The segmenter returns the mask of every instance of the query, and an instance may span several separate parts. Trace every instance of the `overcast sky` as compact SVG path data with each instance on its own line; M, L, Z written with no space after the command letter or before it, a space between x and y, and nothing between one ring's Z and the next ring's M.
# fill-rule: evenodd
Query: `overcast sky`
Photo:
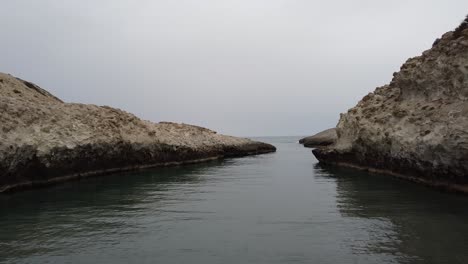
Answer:
M34 82L66 101L107 105L120 108L152 121L171 121L202 125L226 134L243 136L282 135L307 135L336 125L340 113L345 112L367 93L390 81L392 75L407 58L418 55L430 47L434 40L445 32L454 29L468 13L468 0L385 0L331 0L325 1L303 0L76 0L15 0L2 2L0 10L0 71Z

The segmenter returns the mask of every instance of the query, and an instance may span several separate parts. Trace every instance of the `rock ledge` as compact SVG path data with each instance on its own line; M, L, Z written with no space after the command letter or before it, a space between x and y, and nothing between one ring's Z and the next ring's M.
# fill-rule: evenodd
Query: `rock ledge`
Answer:
M323 146L327 146L335 143L337 138L336 129L337 128L331 128L318 133L312 136L306 137L299 140L299 143L304 145L304 147L308 147L310 148Z

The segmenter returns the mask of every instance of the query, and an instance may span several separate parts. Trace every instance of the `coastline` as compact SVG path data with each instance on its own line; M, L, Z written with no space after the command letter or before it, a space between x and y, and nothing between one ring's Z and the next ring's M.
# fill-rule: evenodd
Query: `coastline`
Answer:
M460 184L453 182L445 181L440 179L432 178L425 178L412 173L405 173L398 171L396 171L394 167L390 168L378 168L367 165L362 165L356 162L350 161L345 161L338 158L334 159L334 158L325 157L321 152L320 154L321 149L313 149L312 151L315 157L319 160L319 164L327 166L335 166L348 168L373 173L391 176L399 179L423 185L429 187L448 192L459 193L464 194L468 194L468 184ZM415 171L413 168L407 171ZM423 172L422 172L417 173L422 176Z
M0 143L0 193L48 185L93 176L148 168L196 163L223 158L262 154L277 151L274 146L248 139L219 134L212 130L195 125L181 124L170 122L161 122L157 123L141 119L130 113L113 107L73 103L66 103L33 83L0 72L0 131L2 131Z
M145 170L163 167L168 167L181 166L193 164L206 163L212 161L247 156L251 156L276 152L275 149L264 149L253 152L249 152L227 153L224 155L215 156L197 159L190 159L182 161L178 161L158 162L151 164L140 165L132 166L118 167L84 172L65 175L49 179L32 181L27 181L8 185L0 187L0 194L10 194L19 191L45 187L55 185L66 182L77 181L87 178L103 176L125 172Z
M340 115L340 119L336 127L337 139L333 144L315 149L312 152L321 163L357 168L391 175L440 189L468 194L468 135L467 131L468 123L468 77L465 64L468 59L468 16L456 30L447 32L434 42L433 46L420 55L409 59L400 67L400 71L394 73L390 83L377 88L365 96L352 108Z

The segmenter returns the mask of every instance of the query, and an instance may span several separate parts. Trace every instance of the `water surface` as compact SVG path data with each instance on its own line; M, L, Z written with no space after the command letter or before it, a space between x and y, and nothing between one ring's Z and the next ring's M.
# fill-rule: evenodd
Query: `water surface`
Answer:
M276 145L279 152L260 156L232 159L204 164L114 175L64 184L50 188L0 196L0 263L272 263L468 263L468 197L440 192L421 186L388 177L343 169L321 167L309 151L296 143L299 138L291 137L260 139Z

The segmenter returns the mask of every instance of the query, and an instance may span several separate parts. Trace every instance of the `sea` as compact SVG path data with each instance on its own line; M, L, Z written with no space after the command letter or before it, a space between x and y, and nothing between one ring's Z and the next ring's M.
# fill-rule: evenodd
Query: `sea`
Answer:
M175 263L224 263L328 263L332 264L363 263L468 263L468 196L446 193L389 176L320 165L309 150L298 144L299 137L266 137L255 139L273 144L278 148L276 153L215 161L202 164L162 168L91 178L49 187L0 196L0 263Z

